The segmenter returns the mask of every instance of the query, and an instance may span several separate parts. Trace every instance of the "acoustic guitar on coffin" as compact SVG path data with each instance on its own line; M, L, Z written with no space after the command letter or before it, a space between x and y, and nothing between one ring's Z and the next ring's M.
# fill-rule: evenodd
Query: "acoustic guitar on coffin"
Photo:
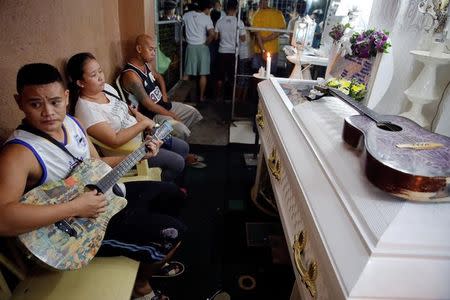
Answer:
M96 190L104 194L108 203L105 212L100 214L97 218L72 218L60 221L55 223L18 236L19 243L23 246L28 253L37 258L39 262L54 269L65 270L78 269L88 264L95 255L100 247L109 221L112 217L126 206L127 200L114 194L112 188L120 178L145 156L147 148L144 143L121 161L117 166L112 169L105 163L98 159L87 159L76 166L67 178L57 181L47 183L37 187L28 192L21 198L20 202L35 205L48 205L62 203L69 201L88 190ZM173 131L170 122L166 121L156 129L152 139L163 140Z
M362 114L345 118L342 136L344 141L356 149L364 144L365 156L365 173L369 180L377 187L396 196L409 200L428 202L443 202L450 201L450 138L428 131L416 123L404 117L391 115L380 115L376 113L337 89L321 86L315 86L315 89L321 93L334 96L344 101Z

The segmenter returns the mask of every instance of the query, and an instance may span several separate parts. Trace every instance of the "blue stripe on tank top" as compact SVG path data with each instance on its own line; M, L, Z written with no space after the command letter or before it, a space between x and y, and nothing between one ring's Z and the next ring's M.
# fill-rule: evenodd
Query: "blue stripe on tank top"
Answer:
M35 156L41 166L43 173L37 185L38 186L44 183L47 177L47 170L44 162L40 156L34 148L29 144L19 139L14 139L9 141L5 144L19 144L24 146L31 150Z

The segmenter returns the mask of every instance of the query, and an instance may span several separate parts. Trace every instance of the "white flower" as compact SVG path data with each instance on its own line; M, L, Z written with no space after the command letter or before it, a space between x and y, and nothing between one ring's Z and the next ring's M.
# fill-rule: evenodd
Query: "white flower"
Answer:
M352 54L352 52L350 38L351 37L345 36L341 39L341 56L343 57L348 54L350 57Z

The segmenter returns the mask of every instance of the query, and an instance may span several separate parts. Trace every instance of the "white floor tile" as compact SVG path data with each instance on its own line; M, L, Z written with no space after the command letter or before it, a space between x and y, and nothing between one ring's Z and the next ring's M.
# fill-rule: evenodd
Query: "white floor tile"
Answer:
M235 143L254 144L255 140L255 134L253 131L252 126L253 126L251 121L235 121L230 124L230 140L229 138L230 143Z

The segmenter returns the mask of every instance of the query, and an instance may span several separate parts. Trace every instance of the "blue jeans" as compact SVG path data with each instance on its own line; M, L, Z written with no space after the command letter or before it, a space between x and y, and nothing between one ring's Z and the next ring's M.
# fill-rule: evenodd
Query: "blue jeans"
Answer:
M184 141L176 137L172 137L170 143L164 143L162 147L159 150L158 154L154 157L149 158L148 161L149 167L158 167L162 169L161 177L162 181L173 181L181 174L184 169L185 165L185 159L189 151L189 145Z

